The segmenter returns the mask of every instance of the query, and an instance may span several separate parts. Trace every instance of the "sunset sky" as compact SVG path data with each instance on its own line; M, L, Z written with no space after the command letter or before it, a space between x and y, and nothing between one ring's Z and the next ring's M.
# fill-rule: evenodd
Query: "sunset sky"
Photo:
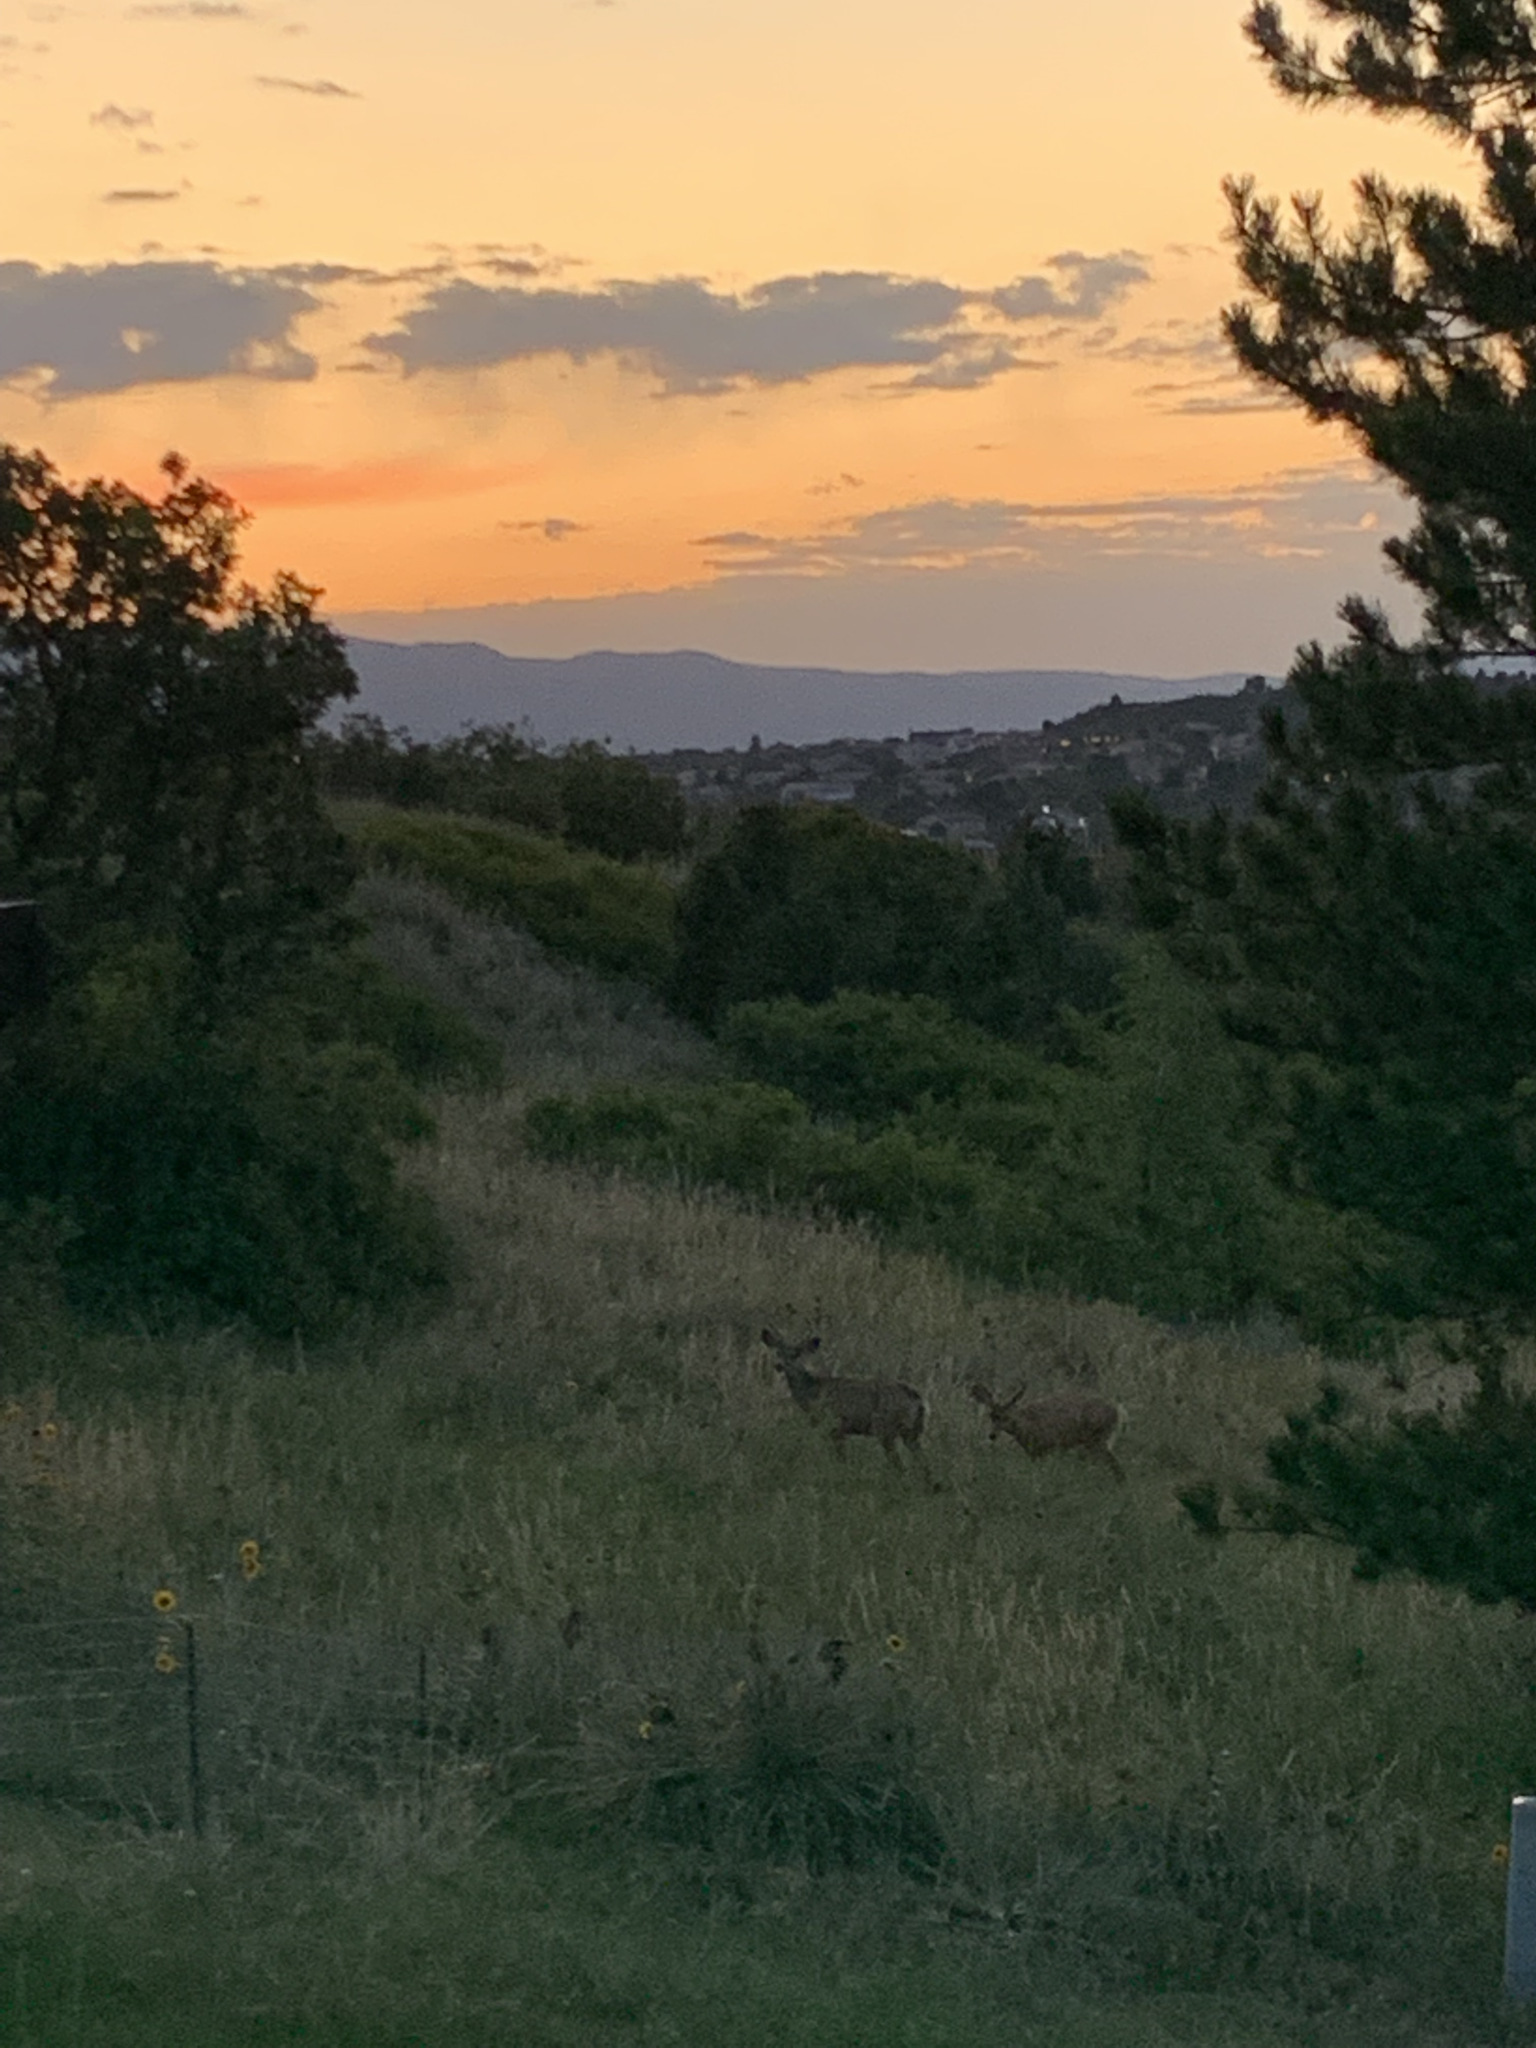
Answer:
M0 13L0 184L9 197L0 260L0 438L42 448L70 477L111 473L148 487L173 446L250 508L245 566L258 580L284 566L326 589L325 609L347 627L399 639L471 637L519 654L692 646L751 660L885 667L1086 667L1168 674L1285 667L1298 640L1336 637L1335 605L1349 589L1388 592L1378 545L1408 514L1345 444L1232 371L1216 323L1237 289L1219 186L1223 173L1252 171L1265 191L1321 190L1340 216L1359 171L1465 185L1457 160L1417 130L1281 102L1243 40L1235 0L1052 7L1019 0L443 0L428 10L380 0L9 0Z

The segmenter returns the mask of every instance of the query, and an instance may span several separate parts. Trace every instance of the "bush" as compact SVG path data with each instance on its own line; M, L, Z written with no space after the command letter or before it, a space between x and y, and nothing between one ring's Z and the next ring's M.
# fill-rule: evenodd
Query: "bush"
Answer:
M698 863L680 895L673 1001L684 1014L713 1029L740 1003L789 997L816 1004L843 990L938 998L958 1014L1001 1036L1051 1043L1064 1004L1084 1011L1102 1007L1113 995L1113 968L1108 952L1078 922L1096 906L1086 861L1049 832L1017 834L996 870L959 848L899 833L849 812L756 807L739 815L716 850Z
M656 774L636 758L612 755L594 742L568 746L553 762L562 813L564 836L572 843L625 863L651 858L674 859L683 853L687 835L687 812L680 790L670 777Z
M845 1672L835 1641L815 1654L749 1662L749 1676L732 1681L729 1669L686 1674L664 1699L642 1693L620 1699L617 1714L587 1723L575 1753L575 1802L670 1843L701 1851L712 1860L764 1861L821 1875L837 1869L885 1869L931 1881L945 1860L945 1846L907 1703L881 1672Z
M825 1001L838 989L859 988L899 994L948 995L958 979L952 936L967 927L986 874L980 862L959 850L907 837L852 814L757 806L740 814L719 849L696 866L680 897L674 999L682 1013L712 1028L738 1002L791 996L807 1002Z
M363 854L392 869L415 873L437 883L467 907L489 912L525 926L549 951L604 972L659 986L667 980L673 964L674 891L660 876L514 828L461 818L349 806L342 810L342 823L349 839Z
M1150 947L1127 955L1122 1003L1108 1022L1077 1027L1077 1064L1055 1065L958 1023L932 1002L848 994L818 1008L785 1002L732 1011L722 1037L747 1069L795 1088L753 1080L699 1087L602 1090L583 1100L550 1097L530 1110L530 1140L545 1154L674 1173L863 1220L894 1241L943 1253L965 1270L1013 1284L1051 1284L1169 1315L1231 1316L1266 1301L1298 1316L1310 1332L1343 1340L1390 1294L1397 1248L1370 1219L1341 1215L1284 1187L1276 1176L1277 1133L1208 1000ZM842 1113L847 1122L816 1121L813 1112Z
M382 1051L407 1079L422 1085L493 1085L500 1077L501 1059L498 1047L463 1015L402 979L370 952L359 947L323 958L306 979L301 1006L317 1037L326 1018L355 1042Z
M1043 1219L1042 1261L1075 1290L1119 1298L1162 1314L1225 1315L1265 1301L1297 1314L1312 1333L1341 1338L1384 1296L1397 1247L1371 1219L1334 1210L1285 1185L1280 1169L1284 1132L1267 1107L1261 1076L1223 1031L1212 998L1176 970L1157 946L1145 942L1127 950L1122 1001L1110 1020L1079 1030L1079 1065L1060 1070L1051 1130L1032 1169Z
M612 755L596 742L582 742L550 755L514 726L483 726L435 743L413 740L406 728L388 728L373 714L350 714L335 731L315 734L309 748L321 785L335 798L375 800L394 806L443 810L515 824L625 862L678 857L686 842L687 810L675 782L633 757Z
M898 997L846 990L823 1004L811 1005L792 998L739 1005L726 1014L720 1033L721 1046L744 1077L791 1090L820 1115L845 1118L860 1124L883 1122L925 1104L1037 1104L1046 1081L1038 1058L958 1019L945 1004L928 997Z
M0 1200L15 1214L52 1217L58 1272L71 1298L102 1312L205 1313L240 1318L274 1334L326 1328L356 1302L395 1299L446 1274L445 1243L423 1197L399 1185L389 1145L423 1135L428 1119L394 1063L375 1047L310 1031L303 1004L272 1001L240 1027L213 1037L188 1029L176 1001L179 961L172 947L144 945L123 949L77 983L22 1052L0 1128Z
M549 1096L531 1105L527 1122L529 1143L542 1156L672 1174L695 1184L721 1184L764 1200L797 1203L867 1223L894 1241L945 1252L970 1271L1013 1282L1022 1281L1033 1220L1028 1190L989 1161L968 1154L952 1141L930 1138L897 1124L868 1137L812 1120L803 1104L789 1092L752 1083L722 1083L699 1086L601 1089L587 1097Z

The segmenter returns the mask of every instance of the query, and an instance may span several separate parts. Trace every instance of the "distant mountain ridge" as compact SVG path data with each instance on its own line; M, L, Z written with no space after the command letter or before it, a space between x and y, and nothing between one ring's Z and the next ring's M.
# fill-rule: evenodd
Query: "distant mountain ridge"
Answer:
M902 737L912 730L1033 730L1107 702L1114 696L1153 703L1238 689L1244 678L1236 672L1182 679L1085 671L1038 670L864 673L837 669L755 666L692 650L664 653L595 652L568 658L512 657L475 642L403 644L348 637L347 650L361 687L353 706L426 741L447 737L467 725L522 724L548 746L592 738L644 753L748 746L753 737L800 746L834 739Z

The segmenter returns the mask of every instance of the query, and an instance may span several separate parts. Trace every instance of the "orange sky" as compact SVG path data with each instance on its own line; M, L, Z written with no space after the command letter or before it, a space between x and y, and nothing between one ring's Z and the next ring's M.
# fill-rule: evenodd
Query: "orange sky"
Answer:
M1218 185L1223 172L1253 170L1266 190L1322 189L1340 213L1358 171L1459 183L1456 162L1417 131L1284 105L1247 52L1231 0L1060 10L1021 0L731 0L446 0L428 12L382 0L155 0L136 5L20 3L0 21L0 177L13 195L0 262L0 437L43 447L69 475L108 471L148 483L172 446L252 509L246 564L259 577L282 565L325 587L333 613L401 638L470 633L518 652L687 642L737 656L878 666L1280 667L1350 588L1382 586L1375 551L1403 509L1336 438L1263 400L1231 372L1214 324L1235 286Z

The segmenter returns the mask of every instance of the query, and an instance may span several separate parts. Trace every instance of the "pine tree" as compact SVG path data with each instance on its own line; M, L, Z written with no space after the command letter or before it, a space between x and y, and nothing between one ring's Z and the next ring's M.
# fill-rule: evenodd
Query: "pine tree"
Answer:
M1480 165L1481 191L1475 207L1439 190L1401 190L1377 175L1359 179L1357 217L1347 232L1331 233L1316 198L1294 199L1291 222L1244 177L1226 183L1241 273L1261 301L1229 308L1224 327L1239 358L1254 374L1299 400L1316 421L1343 423L1373 460L1399 480L1418 503L1419 518L1409 537L1386 544L1388 559L1424 599L1431 642L1440 648L1506 651L1536 648L1536 135L1536 11L1524 0L1314 0L1320 14L1347 31L1333 60L1288 33L1273 0L1260 0L1245 25L1279 90L1304 104L1339 102L1427 123ZM1348 616L1366 640L1377 630L1357 603Z
M1385 553L1424 602L1422 635L1403 645L1379 609L1352 597L1341 608L1351 636L1340 649L1303 648L1290 676L1297 710L1269 714L1270 776L1250 822L1170 823L1132 795L1116 805L1141 907L1187 965L1221 986L1229 1028L1267 1051L1293 1136L1280 1167L1298 1190L1373 1216L1399 1233L1401 1255L1383 1279L1381 1307L1395 1314L1499 1305L1527 1316L1536 1304L1536 1194L1531 1106L1536 1074L1536 690L1487 686L1466 673L1468 656L1536 650L1536 13L1529 0L1314 0L1342 37L1331 55L1292 35L1267 0L1253 9L1246 30L1281 91L1306 104L1335 102L1423 120L1482 167L1477 202L1361 178L1354 224L1336 232L1311 197L1285 211L1242 177L1227 184L1240 270L1254 297L1227 310L1226 333L1241 363L1324 422L1336 422L1417 501L1417 524Z

